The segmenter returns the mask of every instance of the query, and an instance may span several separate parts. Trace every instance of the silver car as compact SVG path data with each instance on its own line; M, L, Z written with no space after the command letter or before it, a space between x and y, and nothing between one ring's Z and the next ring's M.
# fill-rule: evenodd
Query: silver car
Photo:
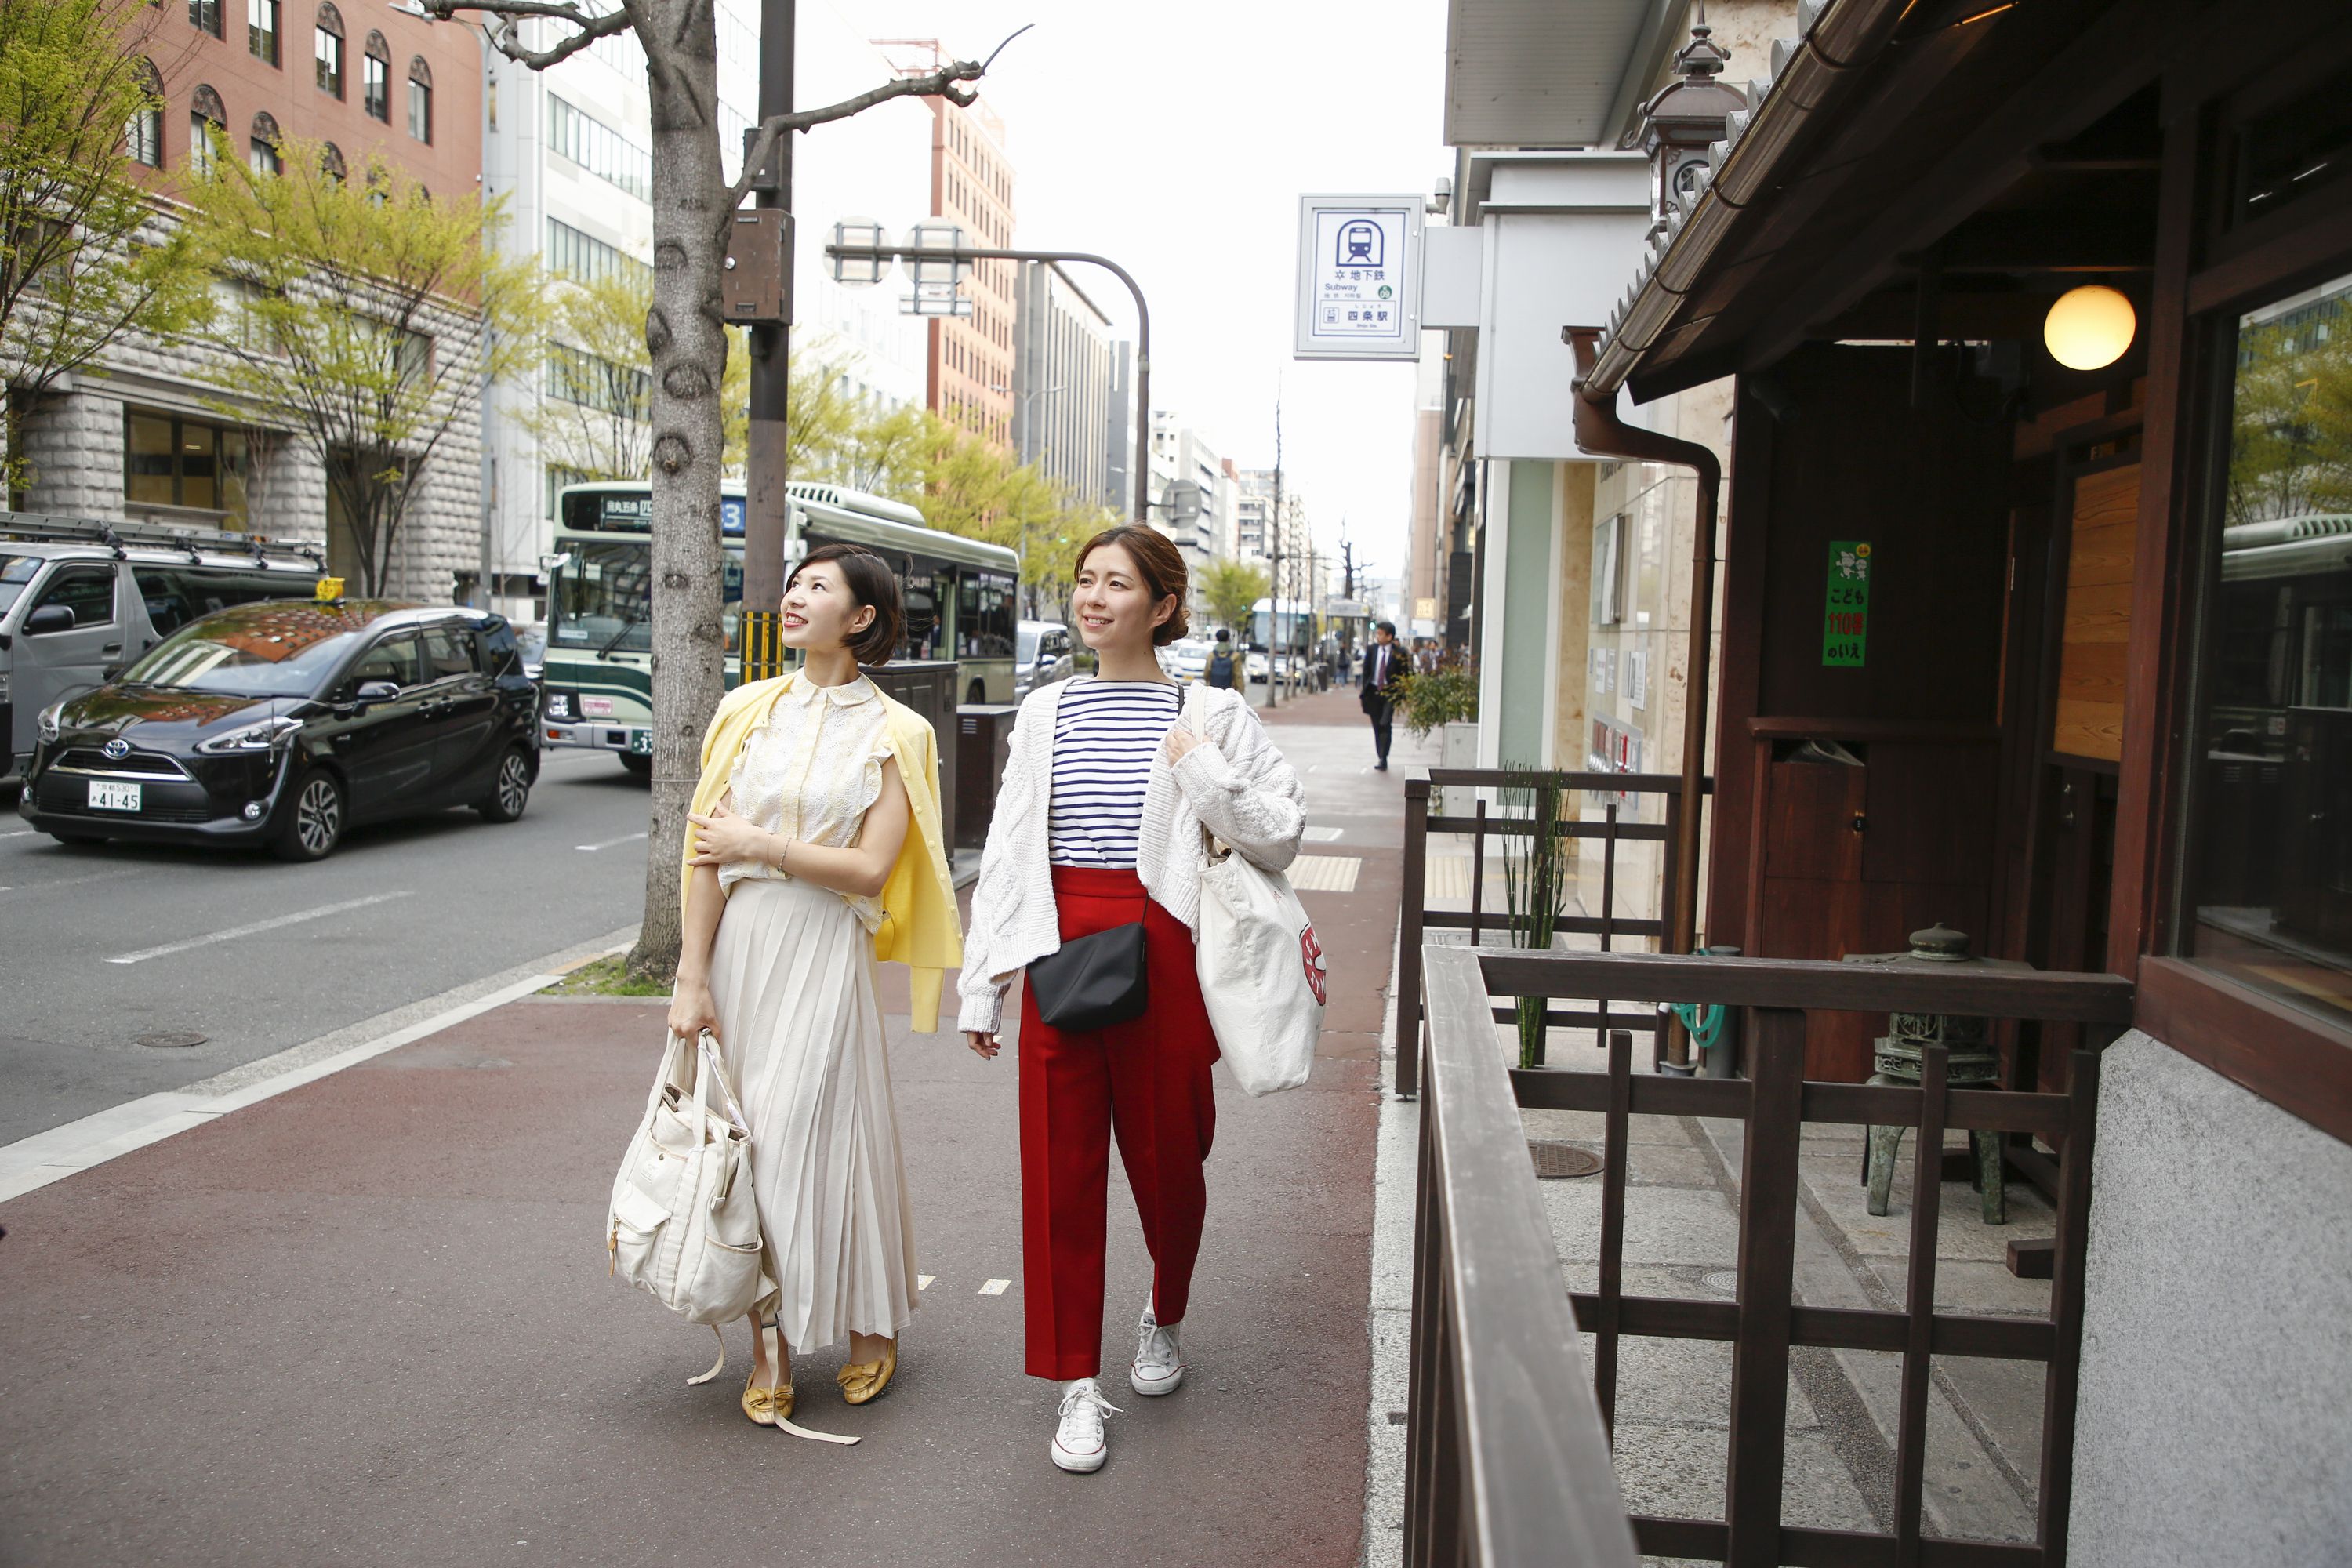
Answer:
M1074 674L1074 637L1068 628L1060 623L1024 620L1018 624L1013 696L1016 703L1037 688Z

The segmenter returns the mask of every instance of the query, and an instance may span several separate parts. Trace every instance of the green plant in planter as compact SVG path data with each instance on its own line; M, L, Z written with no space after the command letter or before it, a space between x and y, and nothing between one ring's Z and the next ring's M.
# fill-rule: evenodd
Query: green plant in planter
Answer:
M1503 862L1506 900L1517 945L1540 952L1549 952L1562 914L1566 889L1565 843L1558 831L1564 793L1551 774L1521 766L1507 767L1511 781L1500 787L1498 802L1505 816L1526 819L1535 829L1527 836L1506 839ZM1524 996L1515 1001L1520 1068L1533 1068L1545 1064L1548 998Z
M1403 678L1398 707L1408 729L1418 739L1424 739L1432 731L1448 723L1472 721L1477 718L1478 685L1475 672L1464 661L1444 664L1433 670L1411 674Z

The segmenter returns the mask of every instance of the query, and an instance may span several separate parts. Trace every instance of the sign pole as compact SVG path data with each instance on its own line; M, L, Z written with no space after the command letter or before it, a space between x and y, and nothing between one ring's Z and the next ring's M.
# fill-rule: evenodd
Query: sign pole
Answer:
M741 680L746 683L782 675L781 605L790 501L787 490L788 408L791 374L788 321L751 326L747 484L740 626ZM762 0L759 112L761 119L793 111L796 0ZM790 209L793 135L787 133L777 139L769 177L754 180L754 205L761 208ZM784 227L782 264L785 299L791 299L792 230Z

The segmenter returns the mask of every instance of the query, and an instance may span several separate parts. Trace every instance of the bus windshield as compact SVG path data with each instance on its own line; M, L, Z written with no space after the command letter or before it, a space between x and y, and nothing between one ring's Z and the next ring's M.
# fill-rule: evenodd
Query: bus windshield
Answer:
M572 558L560 571L551 604L549 640L551 647L590 651L648 652L651 645L650 543L645 538L572 541L564 545ZM736 653L741 583L741 551L729 547L723 573L722 634L725 652Z
M551 643L557 647L643 651L650 650L650 543L646 540L617 540L572 542L551 607Z

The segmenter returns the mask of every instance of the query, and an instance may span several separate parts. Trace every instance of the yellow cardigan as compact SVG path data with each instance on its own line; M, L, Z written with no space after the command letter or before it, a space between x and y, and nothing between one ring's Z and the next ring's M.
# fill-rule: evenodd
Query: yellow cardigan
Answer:
M961 965L961 929L952 879L942 837L936 737L927 720L887 694L877 692L886 706L887 739L911 804L909 832L883 889L884 921L873 937L876 959L909 964L914 1030L936 1032L944 971ZM743 685L725 695L706 733L692 811L707 816L730 788L734 761L795 675ZM694 868L682 863L681 912ZM690 857L695 835L688 823L685 854Z

